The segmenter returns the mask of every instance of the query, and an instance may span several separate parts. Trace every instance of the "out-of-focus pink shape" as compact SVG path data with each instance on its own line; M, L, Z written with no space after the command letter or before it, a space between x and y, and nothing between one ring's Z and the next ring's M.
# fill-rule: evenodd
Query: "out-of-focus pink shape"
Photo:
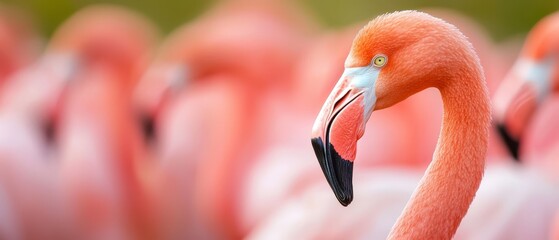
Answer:
M269 123L260 120L270 112L269 98L278 96L288 91L292 84L292 74L294 63L307 41L313 27L299 9L280 1L224 1L193 22L178 29L165 41L153 64L138 86L135 99L140 113L151 119L156 138L149 155L155 162L150 168L156 198L159 203L162 219L163 236L207 236L212 234L228 238L239 238L245 235L248 227L242 221L241 202L243 198L243 188L251 167L258 161L261 150L270 144L267 127ZM185 227L181 224L194 222L199 225L192 224ZM182 201L193 206L180 205ZM182 170L175 166L186 166Z
M18 205L17 212L24 233L32 238L38 236L55 239L80 238L102 238L117 239L149 235L147 210L138 181L134 164L140 141L130 107L129 101L132 87L150 57L150 52L156 38L153 26L144 18L123 8L106 5L88 7L78 12L62 25L53 38L42 58L33 65L13 77L2 96L1 114L15 120L19 127L13 127L9 123L0 125L9 129L14 135L1 135L6 137L17 136L15 144L28 150L17 152L6 164L21 165L16 175L6 175L7 181L20 184L8 194ZM37 204L37 198L42 198L43 204ZM16 160L26 157L26 161Z

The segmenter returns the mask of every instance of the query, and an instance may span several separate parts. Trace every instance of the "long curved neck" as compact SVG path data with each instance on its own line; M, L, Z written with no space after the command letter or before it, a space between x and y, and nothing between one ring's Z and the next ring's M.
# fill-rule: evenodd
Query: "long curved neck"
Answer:
M465 71L458 71L454 79L449 79L443 86L439 87L444 104L443 121L441 131L432 161L403 212L392 229L388 239L451 239L472 202L481 181L484 170L490 120L490 108L488 94L480 68L473 67Z

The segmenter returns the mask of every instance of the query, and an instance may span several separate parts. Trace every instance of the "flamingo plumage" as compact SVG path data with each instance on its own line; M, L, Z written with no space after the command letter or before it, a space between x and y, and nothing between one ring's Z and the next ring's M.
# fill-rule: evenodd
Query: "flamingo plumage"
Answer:
M355 39L346 62L346 70L323 107L313 127L313 147L326 177L341 205L348 205L353 199L351 176L357 141L364 133L365 124L373 110L387 108L428 87L437 87L441 93L444 107L442 129L433 159L418 187L389 235L388 239L402 239L409 238L420 239L435 238L448 239L453 236L473 199L481 181L485 164L490 116L488 93L479 60L468 41L454 26L423 13L407 11L389 14L378 17L361 30ZM433 56L447 56L444 58L433 58ZM438 207L430 207L435 201ZM465 183L458 179L469 179ZM415 32L406 36L405 32Z

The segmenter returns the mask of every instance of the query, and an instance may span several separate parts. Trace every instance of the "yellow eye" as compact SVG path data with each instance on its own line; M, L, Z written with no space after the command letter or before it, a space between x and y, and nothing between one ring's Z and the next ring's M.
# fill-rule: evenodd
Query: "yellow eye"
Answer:
M373 62L374 66L379 67L381 67L385 65L387 61L387 60L386 56L380 55L381 56L376 56L373 60Z

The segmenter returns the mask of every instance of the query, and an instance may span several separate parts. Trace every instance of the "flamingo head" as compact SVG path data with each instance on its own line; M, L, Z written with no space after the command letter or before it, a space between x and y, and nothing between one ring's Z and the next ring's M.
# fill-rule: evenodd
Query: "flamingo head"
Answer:
M151 141L157 138L155 130L159 116L166 106L185 89L190 79L187 67L181 64L165 63L155 63L144 74L135 88L133 100L144 136L146 140Z
M370 22L357 34L345 63L345 70L323 106L313 126L311 141L321 167L338 200L342 205L347 206L353 199L352 181L353 163L356 157L357 141L364 135L365 125L373 111L387 108L428 87L444 88L448 79L461 70L457 59L465 61L463 56L473 53L471 46L454 26L424 13L413 11L404 11L383 15ZM479 66L479 62L471 61L470 66Z
M507 146L514 157L518 157L518 150L519 140L524 130L538 106L552 93L559 90L559 70L559 36L556 34L559 29L559 12L545 18L536 25L527 38L525 45L520 56L511 70L501 84L495 94L494 99L494 113L498 129Z
M152 51L157 41L157 31L155 27L149 20L135 12L117 6L101 4L89 6L75 13L58 28L49 44L49 53L73 55L80 64L89 66L98 65L110 66L114 71L123 75L123 81L129 89L136 84L136 80L146 66L151 56Z

